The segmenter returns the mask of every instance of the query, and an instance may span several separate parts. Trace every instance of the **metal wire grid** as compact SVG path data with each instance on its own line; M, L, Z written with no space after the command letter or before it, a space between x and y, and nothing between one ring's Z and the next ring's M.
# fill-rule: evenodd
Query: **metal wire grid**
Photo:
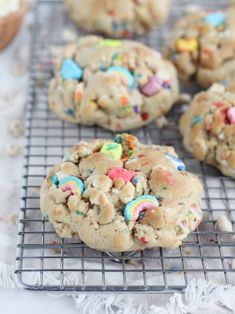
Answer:
M172 125L167 129L158 129L153 125L132 132L143 142L159 144L173 145L184 160L189 169L198 174L204 184L205 191L203 199L204 221L200 230L195 231L187 238L179 249L173 250L166 250L159 248L139 252L118 254L102 253L90 249L78 241L57 238L47 219L41 216L39 208L39 188L49 169L56 163L60 161L67 149L82 139L88 140L95 138L112 138L113 134L100 128L78 127L61 121L48 110L47 99L48 81L51 75L51 62L50 47L64 42L62 35L64 28L74 28L73 24L67 19L62 1L38 1L36 6L33 36L33 46L29 94L26 113L26 127L24 163L21 204L19 216L19 225L16 270L17 279L18 283L28 289L39 290L119 292L166 292L182 290L192 278L200 278L210 280L216 279L220 283L226 283L235 284L235 270L230 267L231 261L235 254L234 232L228 235L216 229L215 223L217 214L227 214L234 227L235 217L235 182L225 177L210 167L199 163L184 151L177 127L177 122L181 113L179 108L175 109L169 116ZM151 47L160 48L174 22L182 13L182 9L189 1L179 0L174 5L172 16L168 25L139 39ZM213 0L197 1L207 7L213 6ZM220 1L221 7L226 3ZM69 278L74 278L72 284ZM139 280L137 285L134 279Z

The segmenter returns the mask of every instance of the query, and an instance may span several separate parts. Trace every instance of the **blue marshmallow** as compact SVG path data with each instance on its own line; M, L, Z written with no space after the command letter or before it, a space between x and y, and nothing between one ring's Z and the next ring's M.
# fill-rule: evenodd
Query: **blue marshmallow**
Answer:
M166 156L168 159L169 160L173 163L176 169L180 171L185 171L186 169L185 165L182 160L179 159L172 155L173 154L168 153L167 155L166 153Z
M83 76L83 71L81 67L75 62L71 59L68 59L64 60L61 70L61 74L63 79L66 80L72 79L75 80L81 80Z

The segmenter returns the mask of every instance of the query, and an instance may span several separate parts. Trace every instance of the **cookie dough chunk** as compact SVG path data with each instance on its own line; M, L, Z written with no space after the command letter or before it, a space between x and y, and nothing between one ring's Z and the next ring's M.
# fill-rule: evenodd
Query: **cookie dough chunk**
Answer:
M124 38L128 38L136 34L141 35L149 31L157 25L164 23L168 17L170 10L171 0L114 0L65 0L69 15L72 20L76 22L78 26L92 33L97 32L106 34L112 37Z
M177 67L180 77L183 81L187 81L195 79L201 86L208 87L217 82L221 82L225 80L229 80L235 75L235 8L231 8L225 11L213 11L208 12L198 11L183 18L177 23L170 38L169 46L166 50L166 54L170 60L172 60Z
M208 91L199 93L194 99L187 111L182 117L180 123L180 130L183 136L183 140L186 150L192 153L198 160L206 162L216 167L225 175L235 178L235 84L226 88L222 85L218 84L214 84Z
M79 238L90 247L102 251L119 252L137 250L142 250L146 248L159 247L177 248L188 234L197 228L202 219L202 212L200 206L202 187L200 182L196 176L187 172L183 163L178 157L173 147L169 147L141 144L134 136L127 134L117 135L114 140L96 140L89 143L81 142L72 149L63 162L55 166L48 174L41 188L41 208L43 215L49 219L60 237Z
M104 39L96 36L90 36L79 39L78 42L70 45L65 48L56 68L54 78L50 81L49 101L49 105L52 110L56 112L58 116L67 121L89 125L97 125L112 130L117 131L136 128L145 125L166 114L171 108L173 104L178 98L178 83L176 70L170 62L164 60L159 53L139 43L133 41Z

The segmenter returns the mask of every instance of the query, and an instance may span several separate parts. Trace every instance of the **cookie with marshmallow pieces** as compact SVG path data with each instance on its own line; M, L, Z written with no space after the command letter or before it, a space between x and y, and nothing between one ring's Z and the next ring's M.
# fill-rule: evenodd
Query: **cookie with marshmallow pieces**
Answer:
M87 246L101 251L120 252L146 249L156 247L175 248L179 246L189 233L195 230L202 220L202 213L200 205L202 190L202 185L196 176L186 171L184 163L178 157L173 147L141 144L136 137L129 134L117 135L113 140L95 140L89 143L81 142L73 147L62 163L53 167L47 176L41 188L41 209L44 216L48 218L54 227L56 232L60 237L71 238L80 238Z

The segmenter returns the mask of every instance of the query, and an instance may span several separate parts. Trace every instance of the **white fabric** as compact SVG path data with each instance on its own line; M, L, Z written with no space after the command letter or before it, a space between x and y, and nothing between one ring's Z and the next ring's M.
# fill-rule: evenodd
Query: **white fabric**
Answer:
M0 163L0 261L0 285L7 287L15 287L14 276L14 268L17 226L14 223L14 218L18 211L19 205L19 197L22 157L10 158L6 152L7 145L11 144L16 145L23 145L23 138L18 139L11 136L8 131L8 126L11 121L22 117L23 107L25 100L27 85L27 66L29 51L29 35L30 15L25 23L23 30L11 47L0 54L0 126L1 130L0 141L0 152L1 156ZM230 313L235 310L235 287L229 287L219 286L220 278L213 277L214 284L201 280L192 280L190 284L187 288L185 294L165 295L154 294L152 295L113 295L109 294L105 295L92 295L78 294L72 295L79 313L117 313L115 314L128 313L142 314L151 313L163 314L204 313ZM52 273L45 279L44 283L58 283L58 278ZM70 276L66 276L64 281L72 283L76 279ZM32 283L38 281L38 278L32 275L31 278L25 278ZM132 283L138 283L138 278L131 278ZM179 281L179 276L175 276L174 282ZM96 282L97 278L93 275L92 282ZM96 263L90 263L89 266L96 267Z

